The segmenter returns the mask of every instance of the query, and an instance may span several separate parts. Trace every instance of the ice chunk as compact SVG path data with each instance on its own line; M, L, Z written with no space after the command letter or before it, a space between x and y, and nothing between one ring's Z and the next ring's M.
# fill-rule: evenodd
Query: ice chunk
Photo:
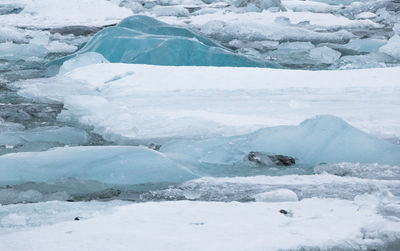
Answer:
M396 34L394 36L389 39L388 43L380 48L379 51L387 54L395 58L400 59L400 35Z
M394 58L382 52L374 53L373 52L365 55L350 55L341 57L337 62L335 62L336 67L339 66L339 69L352 69L357 68L361 65L366 68L377 68L386 67L388 63L389 64L394 63Z
M241 136L229 137L221 137L212 139L196 141L192 140L178 140L163 145L161 151L172 157L199 162L223 164L233 164L247 158L248 153L252 151L259 152L271 152L296 157L299 163L317 164L322 162L329 163L334 163L347 161L352 162L391 164L400 164L400 146L395 145L367 134L353 127L344 121L336 117L325 115L306 120L297 126L284 126L261 129L251 134Z
M71 53L77 50L77 47L73 45L71 45L57 41L51 41L46 47L47 51L51 53Z
M371 19L376 17L377 15L375 13L369 12L364 12L360 13L355 16L357 20L358 19Z
M310 57L322 63L327 64L331 64L333 63L340 58L341 54L341 53L328 47L324 46L323 47L319 47L315 48L310 51Z
M34 129L22 131L17 131L4 133L0 134L0 145L6 144L7 145L12 145L21 144L29 142L55 142L63 144L77 144L75 145L87 143L88 138L88 134L84 131L76 128L68 127L40 127Z
M23 43L27 41L26 34L21 30L13 27L9 27L5 26L0 28L0 42L12 42Z
M89 135L83 130L75 128L69 127L38 127L38 128L27 130L17 130L2 132L0 130L0 155L7 153L19 151L41 151L46 150L52 147L68 145L78 145L87 144L89 141Z
M277 62L278 62L284 65L298 65L311 64L316 60L310 57L310 51L316 47L312 43L308 42L284 42L279 45L277 49L268 53L269 56L276 58ZM322 58L317 58L320 59Z
M397 35L400 35L400 23L396 23L395 25L394 23L393 30Z
M380 39L374 39L368 38L370 39L353 39L343 47L360 52L378 52L379 48L386 44L387 42L386 40Z
M107 28L99 32L80 50L77 53L60 60L53 62L52 65L59 65L73 56L88 52L96 52L102 54L105 58L111 62L121 62L137 64L171 65L236 66L278 67L274 64L270 64L252 60L252 59L234 53L220 46L214 42L206 38L196 34L186 29L169 25L146 16L134 16L123 20L117 27L113 27Z
M59 70L59 74L64 74L73 70L80 67L92 64L101 63L108 63L108 60L104 58L101 54L94 52L88 52L86 53L80 54L64 62Z
M75 147L55 148L46 152L32 153L33 152L9 154L0 156L0 172L5 175L0 176L0 184L18 184L30 181L35 182L53 181L64 178L70 177L84 179L96 180L104 183L115 184L134 184L168 182L179 182L191 179L197 176L185 168L170 160L160 153L146 148L136 147L111 146L93 147L85 147Z
M267 192L256 194L254 197L256 201L261 202L275 202L294 201L298 201L298 198L296 194L292 190L286 189L276 189L278 190L274 190Z
M268 9L274 7L283 8L280 0L237 0L232 3L237 7L247 7L245 8L247 12L259 12L263 10L264 9Z
M189 16L189 11L185 8L182 6L155 6L153 9L153 13L157 16L171 16L184 17Z
M46 49L43 45L31 43L29 44L15 44L11 42L8 42L4 43L0 43L0 59L13 60L37 61L39 61L43 60L41 58L45 57L47 53Z
M321 13L325 13L334 12L339 10L343 7L340 5L331 5L326 3L309 0L283 0L282 3L285 8L292 10L296 12L311 12L315 13L316 12Z

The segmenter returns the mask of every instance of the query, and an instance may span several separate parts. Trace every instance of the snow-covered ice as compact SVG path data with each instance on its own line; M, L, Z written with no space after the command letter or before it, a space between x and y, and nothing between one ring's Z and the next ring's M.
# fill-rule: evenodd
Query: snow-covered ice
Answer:
M338 116L361 130L381 136L394 137L400 135L398 119L400 115L400 107L398 78L400 71L399 67L368 70L336 71L319 71L315 72L250 68L178 67L119 64L95 64L77 69L67 74L45 79L38 79L17 83L20 95L38 100L50 100L62 102L65 108L57 118L61 121L74 121L94 127L94 131L111 141L122 142L133 139L143 139L177 137L206 137L218 135L231 135L247 133L261 128L280 125L295 125L308 118L321 114L329 114Z
M188 201L174 202L153 202L114 207L111 212L100 213L87 219L76 221L72 218L53 225L29 229L25 231L7 233L0 236L0 249L5 250L108 250L112 249L125 250L139 249L144 250L219 250L223 249L236 250L276 250L288 249L292 250L317 248L326 249L383 249L387 247L397 248L399 222L381 215L376 211L379 203L374 196L362 196L353 201L330 199L307 199L297 202L266 203L262 202L247 203L193 202ZM23 224L23 210L18 216ZM286 215L280 212L282 209L291 213ZM88 211L97 205L87 205ZM58 218L64 219L64 214Z

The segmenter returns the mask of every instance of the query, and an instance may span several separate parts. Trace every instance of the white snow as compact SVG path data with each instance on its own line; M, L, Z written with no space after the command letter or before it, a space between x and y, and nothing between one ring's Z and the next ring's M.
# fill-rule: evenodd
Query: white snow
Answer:
M9 25L27 27L60 27L72 25L102 26L116 23L124 18L133 14L133 12L129 9L121 7L111 1L103 0L87 0L83 1L77 0L70 0L66 1L62 0L31 0L26 2L25 7L21 13L17 14L0 15L0 23L5 23Z
M398 238L399 222L379 215L376 210L379 202L374 196L364 196L352 201L332 199L306 199L299 202L249 203L191 202L187 201L173 202L153 202L114 207L113 211L78 221L69 220L50 226L46 226L0 235L0 250L6 250L115 250L184 250L274 250L318 247L324 249L337 247L345 249L354 248L379 247L383 242ZM23 224L23 216L9 215ZM286 215L280 213L281 208L290 212Z

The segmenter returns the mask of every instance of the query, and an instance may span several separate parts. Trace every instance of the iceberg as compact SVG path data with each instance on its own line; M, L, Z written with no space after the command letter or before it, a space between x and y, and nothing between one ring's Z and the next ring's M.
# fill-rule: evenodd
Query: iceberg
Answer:
M338 117L327 115L321 115L310 119L307 119L297 126L280 126L261 129L255 132L246 135L229 137L220 137L203 140L176 140L166 144L161 147L160 151L173 158L182 159L189 161L207 163L230 165L237 163L247 163L249 152L268 152L286 155L297 158L296 163L307 164L350 162L375 163L397 165L400 163L400 146L390 143L367 134L353 127Z
M50 63L49 66L59 66L65 61L80 54L91 52L95 52L104 56L110 62L119 62L135 64L169 65L178 66L190 65L203 66L222 66L267 67L278 68L278 65L254 60L247 57L234 53L211 40L196 34L190 30L166 24L150 17L137 15L122 20L116 27L109 27L99 32L79 51L71 55Z
M103 146L99 147L85 146L78 147L73 147L55 148L48 151L36 153L30 152L10 154L0 156L0 184L10 185L28 182L46 182L60 180L68 177L89 180L94 180L105 183L112 184L141 184L145 183L180 182L198 177L189 170L170 160L160 153L146 148L129 146Z

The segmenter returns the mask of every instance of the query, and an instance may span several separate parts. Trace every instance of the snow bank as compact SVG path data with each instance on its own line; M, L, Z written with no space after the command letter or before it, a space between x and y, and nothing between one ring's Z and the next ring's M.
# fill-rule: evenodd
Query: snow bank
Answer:
M116 23L122 19L133 14L131 10L126 8L120 7L112 1L102 0L87 0L83 1L77 0L70 0L66 1L62 0L30 0L32 1L27 1L21 13L5 15L0 15L0 23L16 26L35 27L62 27L70 25L80 25L84 24L88 26L103 26Z
M223 249L236 250L250 249L254 250L309 249L317 247L323 249L335 248L344 249L380 249L384 248L384 242L397 241L399 237L399 222L382 216L376 212L378 202L374 197L368 196L352 201L325 199L308 199L298 202L262 203L245 203L191 202L187 201L175 202L151 202L116 207L110 212L101 214L75 222L72 217L68 220L51 226L43 226L25 231L12 232L0 236L0 250L70 250L75 249L102 250L130 250L134 247L141 250L219 250ZM283 209L292 213L286 215L279 212ZM84 213L97 205L91 205L89 208L78 213ZM58 217L64 219L65 213ZM22 210L19 216L24 217Z

